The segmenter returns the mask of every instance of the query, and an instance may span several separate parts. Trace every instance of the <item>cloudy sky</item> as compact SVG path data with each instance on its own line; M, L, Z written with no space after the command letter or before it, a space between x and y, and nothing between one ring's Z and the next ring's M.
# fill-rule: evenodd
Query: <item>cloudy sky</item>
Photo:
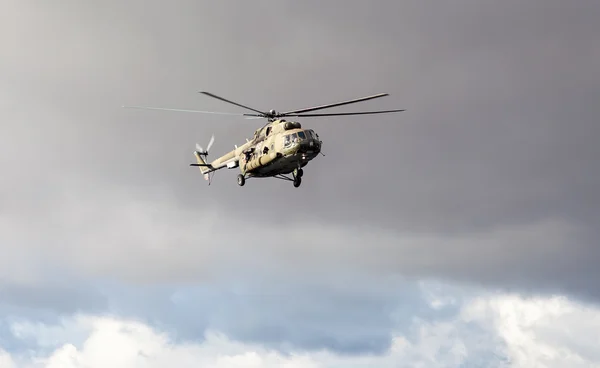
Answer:
M342 367L480 367L600 367L600 270L599 159L600 5L596 0L458 1L200 1L63 1L0 0L0 251L0 367ZM259 109L291 110L386 92L388 97L336 109L340 111L406 108L401 114L305 119L302 124L315 130L324 141L324 153L307 166L300 189L280 180L252 180L240 189L234 169L217 172L209 188L196 169L189 167L196 142L205 145L214 133L213 158L248 139L262 122L227 116L122 109L121 105L144 105L241 113L246 111L197 93L205 90Z

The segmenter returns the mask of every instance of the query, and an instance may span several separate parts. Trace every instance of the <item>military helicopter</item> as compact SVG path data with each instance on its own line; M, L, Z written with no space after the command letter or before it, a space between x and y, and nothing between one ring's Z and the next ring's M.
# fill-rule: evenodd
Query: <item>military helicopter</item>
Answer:
M308 112L360 102L390 95L384 93L336 103L284 112L278 112L272 109L265 112L231 101L202 90L203 94L254 112L241 114L219 112L152 107L138 106L122 106L126 108L132 108L175 111L243 116L251 119L266 118L267 122L264 126L256 130L252 139L246 139L246 143L239 146L235 145L233 150L215 159L211 163L207 160L210 148L214 142L214 134L205 149L197 144L194 153L197 162L189 165L198 168L210 185L212 177L216 171L224 168L233 169L239 167L241 172L237 177L238 186L244 186L246 179L253 178L274 178L291 181L296 188L301 185L303 174L303 168L312 160L321 153L323 142L313 129L308 129L296 121L286 121L287 117L308 117L341 116L388 113L406 111L401 110L366 111L358 112L305 114Z

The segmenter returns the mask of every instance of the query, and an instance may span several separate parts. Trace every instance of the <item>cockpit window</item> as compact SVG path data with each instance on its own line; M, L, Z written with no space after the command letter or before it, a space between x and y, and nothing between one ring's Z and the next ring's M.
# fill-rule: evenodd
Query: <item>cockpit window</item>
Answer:
M306 139L306 136L304 132L302 131L301 131L297 133L301 140L302 138L302 140Z
M297 140L296 134L294 133L287 135L284 138L284 145L287 146L291 144L293 142Z

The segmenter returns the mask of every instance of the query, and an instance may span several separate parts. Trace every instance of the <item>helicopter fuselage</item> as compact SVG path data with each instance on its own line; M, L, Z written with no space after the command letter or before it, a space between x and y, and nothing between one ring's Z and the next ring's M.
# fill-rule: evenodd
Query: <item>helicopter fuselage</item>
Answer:
M320 153L322 143L316 133L311 129L294 128L269 134L254 145L243 151L240 156L239 165L242 175L249 177L269 177L277 175L284 175L289 174L305 166Z
M238 176L238 185L243 186L246 178L264 178L273 177L293 181L295 186L299 186L303 175L303 168L321 152L322 142L315 130L303 128L300 123L279 119L271 121L263 127L255 131L253 138L240 146L209 163L205 161L206 154L200 151L194 151L200 170L204 175L205 179L209 180L209 173L225 167L230 169L239 168L241 172ZM292 173L293 179L285 176Z

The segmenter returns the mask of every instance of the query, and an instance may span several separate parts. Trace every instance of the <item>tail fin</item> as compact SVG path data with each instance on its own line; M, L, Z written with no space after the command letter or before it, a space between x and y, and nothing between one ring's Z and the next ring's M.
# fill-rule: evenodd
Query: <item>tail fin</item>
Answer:
M198 151L194 151L194 155L195 155L197 161L197 165L195 165L191 164L194 166L198 166L200 171L203 175L205 180L209 180L209 176L208 173L213 170L212 169L211 165L206 162L203 158Z
M197 164L191 164L191 166L198 166L205 179L210 183L209 173L214 171L212 165L208 164L205 159L206 158L213 143L215 138L213 134L205 151L197 142L196 145L196 151L194 151L194 155L196 156Z

